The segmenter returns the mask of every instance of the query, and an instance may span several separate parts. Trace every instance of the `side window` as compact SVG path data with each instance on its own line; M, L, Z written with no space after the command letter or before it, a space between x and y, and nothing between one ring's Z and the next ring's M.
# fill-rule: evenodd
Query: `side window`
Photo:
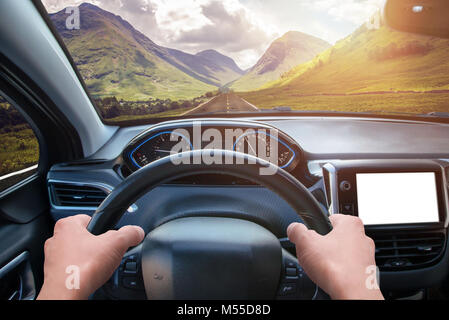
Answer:
M0 95L0 192L1 192L29 177L36 172L39 159L39 148L38 141L32 129L20 113Z

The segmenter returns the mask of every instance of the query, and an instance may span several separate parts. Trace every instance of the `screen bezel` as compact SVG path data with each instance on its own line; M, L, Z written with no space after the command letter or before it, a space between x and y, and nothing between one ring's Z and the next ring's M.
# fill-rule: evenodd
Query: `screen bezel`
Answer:
M335 168L336 182L337 185L333 186L337 191L338 197L338 207L345 203L354 203L354 215L358 217L358 200L356 174L373 173L419 173L423 172L430 173L435 173L438 203L439 222L415 223L387 224L365 225L365 229L374 231L379 230L431 230L444 228L446 221L446 209L444 183L445 179L443 178L444 168L435 161L424 160L420 161L394 160L357 160L353 161L343 161L331 164ZM339 184L343 181L349 181L352 185L351 191L346 192L340 191Z

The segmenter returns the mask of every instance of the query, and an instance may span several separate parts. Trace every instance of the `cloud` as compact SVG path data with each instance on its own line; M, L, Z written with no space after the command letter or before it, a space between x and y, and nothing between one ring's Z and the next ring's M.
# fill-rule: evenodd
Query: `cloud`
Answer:
M242 68L252 67L275 38L290 30L301 31L316 36L333 43L351 33L357 27L368 20L378 8L382 7L386 0L42 0L49 12L58 11L68 6L78 5L86 1L119 15L158 44L192 53L208 49L215 49L235 59Z
M319 11L325 12L335 19L337 21L345 21L356 25L360 25L364 23L377 11L382 9L385 3L385 0L347 0L343 1L339 0L303 0L302 5L311 7Z
M162 42L182 50L186 50L193 53L208 49L215 49L234 58L242 68L248 68L254 64L275 37L279 35L275 28L265 25L262 20L253 14L237 0L182 0L184 1L160 2L156 11L156 18L159 29L164 38Z
M155 5L151 2L147 0L69 0L41 0L49 13L53 13L61 10L69 6L77 6L85 2L88 2L113 13L119 15L124 19L131 23L134 27L140 31L147 30L156 30L157 26L155 16Z
M208 49L215 49L234 58L242 68L250 67L263 53L270 43L279 33L272 27L266 25L237 0L98 0L89 0L88 2L119 15L158 44L192 53ZM68 6L76 6L86 1L78 0L42 0L48 12L56 12Z
M222 50L233 53L250 50L255 50L264 49L271 41L276 33L274 30L268 30L264 28L242 7L238 7L231 9L227 8L225 2L217 1L212 1L201 6L202 14L210 22L198 28L178 33L178 36L173 40L178 43L194 44L200 47L204 47L215 48L220 47Z

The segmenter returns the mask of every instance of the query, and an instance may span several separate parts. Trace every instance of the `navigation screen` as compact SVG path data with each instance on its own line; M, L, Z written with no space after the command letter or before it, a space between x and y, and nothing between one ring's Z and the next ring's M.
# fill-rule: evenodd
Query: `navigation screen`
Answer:
M358 206L358 214L366 226L367 225L404 224L421 223L432 223L439 222L439 216L436 181L436 174L432 172L426 172L424 173L370 173L356 174Z

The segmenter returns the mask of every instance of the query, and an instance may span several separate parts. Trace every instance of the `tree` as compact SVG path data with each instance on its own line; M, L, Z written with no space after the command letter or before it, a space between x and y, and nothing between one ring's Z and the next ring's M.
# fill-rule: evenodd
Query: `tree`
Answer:
M170 110L175 110L180 108L180 104L176 101L174 101L170 103Z
M192 102L188 101L183 101L181 105L181 108L185 109L188 108L192 108L193 106Z
M119 115L120 117L120 111L118 107L118 106L115 105L106 110L105 118L109 119L118 117Z
M19 145L18 149L22 151L26 149L26 145L25 145L24 141L21 141Z

